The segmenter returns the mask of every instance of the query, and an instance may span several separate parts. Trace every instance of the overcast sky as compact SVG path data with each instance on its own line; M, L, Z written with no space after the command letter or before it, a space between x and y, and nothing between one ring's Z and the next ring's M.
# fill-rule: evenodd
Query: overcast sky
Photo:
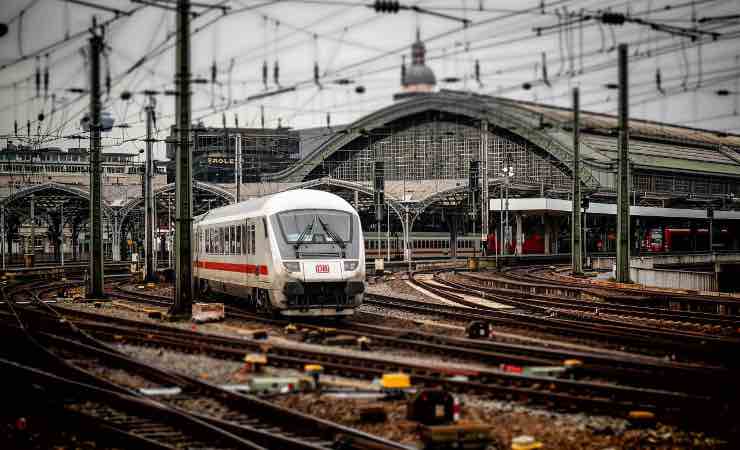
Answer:
M633 117L740 133L739 98L740 56L740 20L692 22L704 18L740 13L740 0L658 1L547 1L543 15L539 1L431 0L411 2L437 12L472 20L467 30L460 21L405 11L392 15L379 14L355 0L295 1L226 0L219 3L231 7L229 14L193 8L203 13L193 20L192 55L193 76L210 78L210 67L215 60L219 85L194 85L193 119L201 119L208 125L221 126L223 110L231 127L237 114L240 126L259 127L261 105L265 106L266 126L281 124L297 128L326 125L327 113L331 113L331 124L347 123L392 103L392 95L399 90L402 55L409 55L417 26L427 46L427 62L437 75L438 88L459 89L568 106L572 86L581 86L583 109L616 113L616 92L603 85L616 82L616 43L630 43L631 113ZM52 115L51 98L35 98L36 59L16 60L88 28L94 14L99 22L113 18L115 14L57 0L0 0L0 21L10 22L10 32L0 40L0 96L0 135L12 135L14 118L25 135L26 120L33 119L32 134L38 133L36 118L43 111L46 117L40 128L49 145L65 147L77 145L76 141L52 140L51 136L78 133L80 116L88 109L88 97L65 90L87 86L89 68L81 50L87 47L87 35L49 50L50 93L56 94L56 108ZM130 128L113 130L105 141L108 151L133 151L144 146L142 141L119 141L143 136L143 95L126 102L119 100L120 92L174 88L174 12L121 0L89 0L97 4L135 13L115 21L106 32L113 89L104 104L119 124L128 123ZM593 13L609 7L616 12L629 12L636 18L687 29L697 26L720 33L716 41L709 35L694 40L636 24L608 27L591 20L547 29L538 37L533 28L555 26L568 15ZM245 97L263 92L262 63L269 63L269 90L276 89L272 77L274 61L279 61L281 86L297 86L296 91L247 103ZM160 97L157 104L159 138L165 138L173 119L174 97ZM162 48L135 71L128 71L143 56ZM313 63L319 66L322 89L313 83ZM550 87L543 84L542 57L544 51ZM474 61L479 60L481 84L474 80ZM664 93L658 91L655 74L659 69ZM354 83L342 86L334 82L342 77ZM354 93L357 84L366 87L363 94ZM730 91L728 96L715 95L720 88ZM441 80L454 77L462 81L445 83ZM534 86L527 91L521 87L526 81ZM41 55L40 66L45 67L47 58ZM217 0L200 0L214 5Z

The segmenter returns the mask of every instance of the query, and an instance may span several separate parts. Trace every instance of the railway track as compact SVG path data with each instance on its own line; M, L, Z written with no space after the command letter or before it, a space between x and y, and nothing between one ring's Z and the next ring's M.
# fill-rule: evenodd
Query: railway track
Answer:
M577 278L561 274L560 271L567 266L559 266L553 270L552 266L534 265L536 266L510 268L499 273L498 276L517 282L528 284L543 284L581 291L607 291L615 293L615 303L624 303L620 298L631 303L638 303L634 306L646 306L669 311L673 313L682 312L699 319L703 316L708 318L733 316L737 320L740 315L740 299L735 298L684 292L678 292L674 290L654 289L614 283L588 278ZM723 308L724 312L720 314L716 311Z
M618 356L603 353L547 348L541 346L504 343L487 340L458 338L412 330L400 330L386 326L372 325L348 320L329 324L338 333L371 340L373 346L416 351L423 354L430 354L468 360L493 366L506 365L535 366L557 366L569 359L577 359L584 364L570 374L580 379L593 380L610 380L623 384L706 394L730 381L734 375L723 368L677 363L653 358ZM171 298L131 291L120 287L113 287L111 295L121 299L162 307L170 307ZM227 306L227 318L284 327L294 322L289 320L272 318L246 311L238 306ZM326 324L298 323L301 328L321 332ZM715 384L706 382L715 379Z
M210 448L329 449L339 447L350 449L402 449L406 447L343 426L278 407L255 397L234 393L195 379L161 370L135 360L103 344L56 314L56 310L37 300L36 305L43 310L19 307L11 300L7 302L11 314L18 322L14 328L5 317L3 331L11 336L27 335L28 340L36 350L33 361L40 355L44 355L46 361L76 380L83 380L103 398L83 396L64 407L88 418L123 427L126 433L145 438L159 448L197 448L201 446ZM108 402L125 395L125 400L141 399L136 387L158 388L167 393L146 400L164 411L164 416L131 413L128 409L118 411L119 402L112 405ZM198 439L201 432L210 434L207 440ZM180 422L170 423L171 416L181 418ZM35 375L43 376L38 369L33 369ZM18 371L27 370L26 366L19 365ZM215 442L215 447L208 444L209 439Z
M674 391L552 378L525 376L492 370L458 371L446 368L392 361L384 358L350 355L292 346L270 344L266 346L260 340L216 336L149 323L106 317L102 320L99 314L59 308L65 319L102 340L160 347L188 353L206 353L211 356L237 360L241 360L246 352L266 352L270 365L301 369L305 364L316 363L324 366L326 373L369 379L376 378L389 371L403 371L410 374L415 385L442 386L451 391L473 393L542 404L559 410L576 410L621 415L636 409L654 411L662 420L687 423L692 425L703 424L709 427L722 423L721 417L731 416L730 410L735 404L735 394L724 397ZM467 320L487 318L485 311L426 304L425 307L433 314L438 314L441 308L456 309L455 314L467 309ZM165 306L164 300L144 295L151 302L159 302L159 306ZM710 416L712 423L705 423Z
M261 448L212 426L143 398L101 388L57 375L41 369L0 358L0 369L6 382L15 387L6 395L6 401L31 402L38 408L42 408L45 419L54 421L54 428L77 431L100 446L146 449L209 448L219 449ZM31 419L41 411L29 410Z
M574 298L564 298L551 295L532 293L535 288L545 289L549 286L544 284L535 285L532 280L527 281L517 279L521 284L518 289L496 287L496 277L466 273L456 273L455 276L463 280L474 289L482 289L489 293L498 294L509 299L508 304L524 309L541 311L547 308L566 309L592 313L596 310L603 314L676 322L681 322L719 327L728 327L734 331L740 329L740 317L723 315L696 311L681 311L645 306L638 306L581 300ZM434 278L439 281L439 277Z
M533 306L528 306L526 302L487 292L485 288L476 288L437 278L438 283L432 284L414 277L412 282L433 293L466 307L467 308L443 307L433 309L444 310L448 316L461 318L470 315L472 311L478 319L489 320L496 323L553 334L570 336L607 342L626 347L635 352L690 361L701 361L713 364L733 366L735 359L732 355L736 353L740 345L739 339L688 332L661 330L650 327L611 321L591 316L563 311L555 311L551 308L540 307L537 314L523 314L516 312L504 311L465 299L465 295L480 298L531 310Z
M387 372L398 371L409 373L415 385L440 386L454 392L468 392L542 404L561 410L583 410L621 415L636 409L654 411L664 420L700 423L710 409L717 418L717 411L726 411L724 401L708 396L654 389L639 388L552 378L525 376L492 370L462 371L439 367L393 361L386 358L361 356L310 349L300 346L271 344L266 346L263 341L211 335L154 324L108 317L101 324L99 315L79 311L62 310L66 318L85 330L106 341L122 342L139 345L150 345L190 353L204 352L213 357L241 360L246 352L265 352L270 365L280 367L301 368L306 364L322 364L326 373L368 379L376 378Z

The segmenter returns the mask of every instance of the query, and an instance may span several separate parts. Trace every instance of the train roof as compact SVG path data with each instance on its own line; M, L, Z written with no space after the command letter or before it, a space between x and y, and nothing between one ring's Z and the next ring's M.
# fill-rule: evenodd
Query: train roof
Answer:
M258 198L251 199L234 204L214 209L195 218L196 223L203 225L228 221L237 220L246 216L255 216L270 215L284 211L300 209L326 209L344 211L357 215L356 210L346 201L337 195L324 191L308 189L295 189Z

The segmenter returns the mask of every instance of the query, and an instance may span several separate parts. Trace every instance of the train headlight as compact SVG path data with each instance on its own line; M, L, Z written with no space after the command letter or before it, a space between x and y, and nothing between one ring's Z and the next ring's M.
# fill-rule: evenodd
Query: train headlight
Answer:
M348 261L344 261L344 270L347 271L353 271L357 269L359 262L360 261L352 261L346 260Z
M299 272L301 271L299 262L284 262L283 265L287 272Z

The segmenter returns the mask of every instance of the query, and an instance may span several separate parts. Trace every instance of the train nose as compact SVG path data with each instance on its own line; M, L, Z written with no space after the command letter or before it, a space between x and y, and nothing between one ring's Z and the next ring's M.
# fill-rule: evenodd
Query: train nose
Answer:
M342 280L343 276L341 261L303 261L303 272L305 281L309 282L316 281L335 281Z

